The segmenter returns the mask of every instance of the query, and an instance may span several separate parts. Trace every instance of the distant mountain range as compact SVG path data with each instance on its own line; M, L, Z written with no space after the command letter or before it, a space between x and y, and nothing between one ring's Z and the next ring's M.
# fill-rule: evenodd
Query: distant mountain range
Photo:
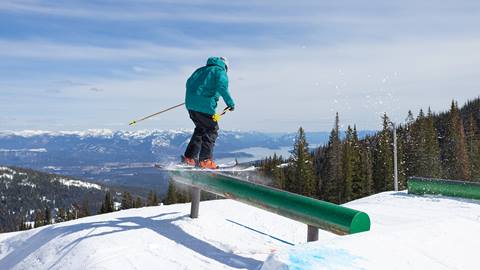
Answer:
M183 130L158 131L160 130L131 132L103 130L91 130L84 132L57 132L35 131L9 132L0 132L0 164L6 164L39 168L50 168L72 166L96 166L109 163L125 164L138 163L166 162L176 158L183 153L191 135L191 131ZM280 149L281 147L292 146L296 134L271 134L255 132L221 131L215 149L215 156L219 158L230 157L235 158L251 156L248 152L243 152L244 149L259 147L270 149ZM326 141L329 134L322 132L308 134L312 144L320 144Z
M176 162L184 151L191 135L192 130L156 130L122 131L99 130L55 132L30 130L17 132L5 131L0 132L0 164L32 168L47 172L64 174L83 179L109 183L116 185L133 186L153 189L160 193L165 192L168 182L168 177L152 168L154 163ZM296 133L273 133L230 131L220 131L215 150L215 158L219 160L235 158L242 162L260 159L273 154L289 155L288 150L292 148ZM329 136L329 132L307 132L307 139L312 147L326 143ZM360 132L360 137L369 132Z

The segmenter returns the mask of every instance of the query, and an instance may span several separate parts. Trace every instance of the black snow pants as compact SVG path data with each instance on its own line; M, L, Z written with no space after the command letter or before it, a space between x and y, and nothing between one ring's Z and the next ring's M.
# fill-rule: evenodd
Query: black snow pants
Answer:
M219 128L218 123L213 120L212 115L207 114L195 111L189 110L190 117L195 125L194 132L188 145L185 152L184 156L188 158L199 159L197 160L202 161L208 159L212 159L213 154L213 150L218 134L218 130Z

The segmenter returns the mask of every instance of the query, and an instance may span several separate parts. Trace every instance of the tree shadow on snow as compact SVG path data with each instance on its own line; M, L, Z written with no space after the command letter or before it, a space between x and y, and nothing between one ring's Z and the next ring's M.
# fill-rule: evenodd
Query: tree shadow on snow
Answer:
M189 216L183 216L166 219L157 219L168 215L177 214L177 212L172 212L150 217L143 217L137 216L116 218L111 221L83 223L59 227L54 225L41 230L27 239L9 243L14 250L0 261L0 269L9 269L14 267L44 245L51 241L59 241L61 237L85 231L89 232L66 245L62 249L58 250L59 258L47 268L61 268L63 258L71 252L78 244L87 239L127 231L141 229L149 229L195 252L232 268L257 269L261 266L262 262L251 258L240 256L236 254L224 251L187 233L173 223ZM109 231L95 233L95 230L102 228L109 229Z

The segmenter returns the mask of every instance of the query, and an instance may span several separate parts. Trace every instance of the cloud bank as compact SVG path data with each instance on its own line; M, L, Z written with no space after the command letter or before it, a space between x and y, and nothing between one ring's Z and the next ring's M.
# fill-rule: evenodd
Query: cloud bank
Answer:
M2 121L2 129L70 129L107 128L126 129L129 121L183 101L185 81L194 69L204 64L209 55L227 55L233 67L229 73L231 91L238 105L237 110L224 118L221 128L270 131L293 131L300 125L309 130L330 130L335 112L339 112L343 124L357 124L359 129L374 129L379 127L381 113L386 112L397 122L403 121L409 108L414 111L431 106L433 110L445 110L453 98L461 102L478 95L480 82L478 67L480 61L479 4L473 1L431 1L418 3L414 1L336 1L332 3L311 1L243 1L239 2L211 1L69 1L54 4L49 1L18 1L8 0L0 2L0 16L10 24L0 24L0 91L2 95L0 112L7 120L15 117L16 121ZM144 123L142 128L190 128L192 124L182 109Z

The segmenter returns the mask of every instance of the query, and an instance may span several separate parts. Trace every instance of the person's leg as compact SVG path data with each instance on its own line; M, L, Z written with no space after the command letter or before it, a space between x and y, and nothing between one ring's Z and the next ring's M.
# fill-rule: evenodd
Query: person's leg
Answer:
M186 149L184 155L186 158L197 159L201 148L202 142L203 133L205 133L201 130L203 129L195 128L194 132Z
M213 120L211 116L207 115L207 117L202 117L202 121L205 128L202 138L201 150L199 154L199 159L200 161L209 159L213 159L213 152L216 140L218 136L218 132L219 128L218 123L214 121Z
M194 123L196 127L195 128L189 143L184 154L184 157L193 159L197 159L199 155L201 149L202 141L203 135L204 137L205 130L202 124L197 118L198 118L197 113L193 111L189 111L190 117Z
M218 123L216 127L216 128L207 129L205 132L203 138L202 136L202 141L201 150L199 155L199 159L200 161L208 159L213 159L213 152L215 144L215 142L218 136Z

